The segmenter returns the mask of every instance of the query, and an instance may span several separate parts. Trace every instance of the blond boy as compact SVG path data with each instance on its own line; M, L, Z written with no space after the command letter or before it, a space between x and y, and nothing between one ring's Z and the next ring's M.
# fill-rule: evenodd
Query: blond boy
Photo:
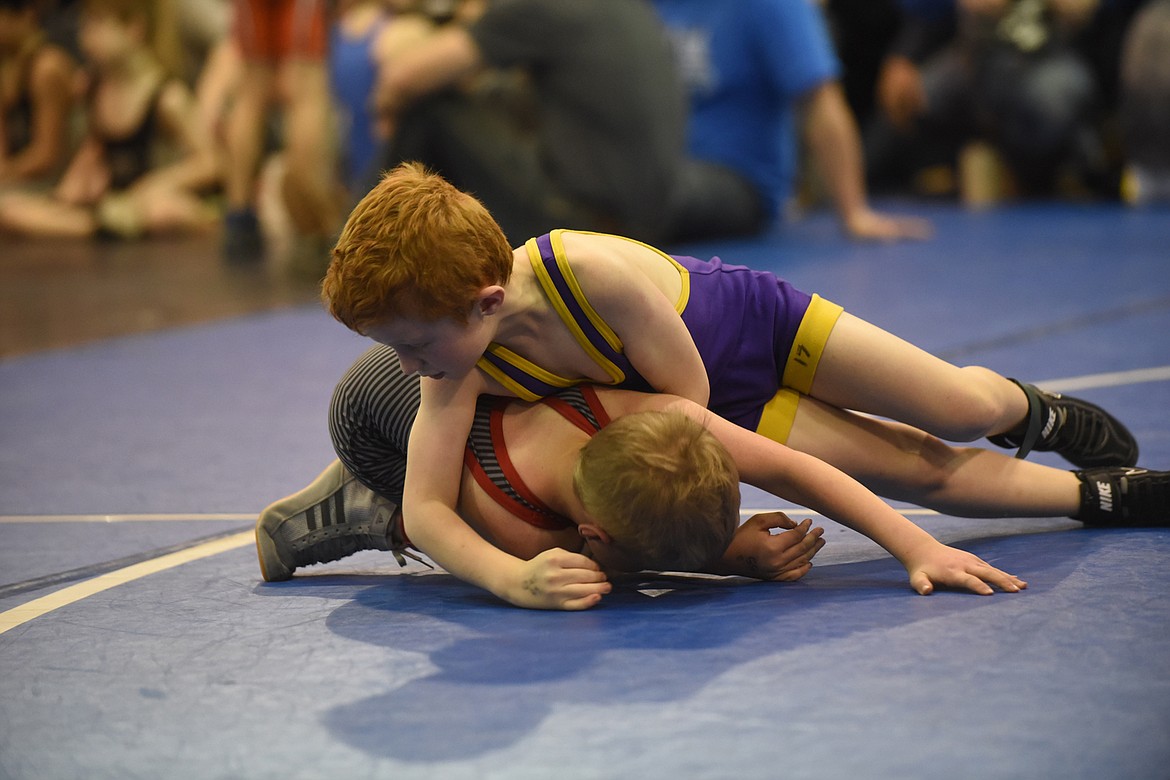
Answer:
M641 571L702 571L778 581L794 581L809 571L812 557L823 547L822 532L807 520L798 525L777 512L759 514L739 525L740 473L730 452L714 434L686 413L668 409L671 397L584 388L536 404L490 403L476 412L483 427L470 438L458 509L471 527L496 547L519 558L560 557L579 552L590 558L589 568L608 574ZM392 486L375 493L336 460L310 486L265 508L256 525L260 569L266 581L287 580L299 566L338 560L362 549L392 550L404 566L410 543L403 533L397 503L383 495L400 493ZM411 414L408 393L392 400L398 414ZM401 458L401 452L385 452L382 460ZM691 404L692 415L712 416ZM611 422L608 410L624 415ZM495 468L506 460L508 469Z

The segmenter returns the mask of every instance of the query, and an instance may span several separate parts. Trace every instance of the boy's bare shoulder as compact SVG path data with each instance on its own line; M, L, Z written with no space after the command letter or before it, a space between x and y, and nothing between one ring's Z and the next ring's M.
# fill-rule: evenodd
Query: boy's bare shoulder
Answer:
M645 264L659 262L659 253L645 244L619 236L605 234L565 231L560 234L565 256L577 277L583 281L616 282L628 277L633 270L643 268Z

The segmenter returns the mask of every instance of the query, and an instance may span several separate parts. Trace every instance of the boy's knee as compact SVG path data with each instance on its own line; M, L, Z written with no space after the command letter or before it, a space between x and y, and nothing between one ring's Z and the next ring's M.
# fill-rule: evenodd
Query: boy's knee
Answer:
M878 471L864 480L867 486L888 498L922 504L930 505L931 497L945 495L955 472L957 460L972 449L955 447L936 437L921 431L907 430L900 439L897 452L883 458Z
M996 432L1006 412L1005 408L988 379L990 373L987 369L972 366L961 369L965 375L960 391L952 401L952 411L944 437L951 441L968 442L975 441Z

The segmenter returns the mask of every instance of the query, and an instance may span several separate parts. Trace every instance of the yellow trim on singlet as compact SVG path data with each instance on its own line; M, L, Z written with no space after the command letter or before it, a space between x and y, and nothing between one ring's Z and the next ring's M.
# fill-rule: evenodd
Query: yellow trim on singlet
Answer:
M556 287L544 264L536 239L529 239L526 243L526 250L535 275L543 290L548 301L580 347L610 378L610 384L618 384L625 380L625 374L623 370L603 355L590 341L574 317ZM621 341L612 330L600 317L585 298L565 256L558 229L550 232L550 241L558 268L564 276L571 292L589 320L596 327L612 348L619 352L623 349Z
M675 267L680 276L680 294L674 305L677 312L681 315L689 302L690 286L689 271L668 254L658 248L644 242L629 237L592 231L557 229L554 233L562 234L567 232L583 235L589 235L620 239L643 247L661 256ZM561 241L558 235L557 242ZM554 253L556 244L554 242Z
M843 307L814 294L807 310L800 323L784 368L781 385L805 394L810 394L815 374L830 334L843 311Z
M618 336L589 303L570 265L563 243L563 233L571 233L618 238L640 245L660 255L675 267L680 277L680 293L674 307L681 316L689 300L690 292L689 271L668 255L655 247L633 239L599 232L556 229L550 232L550 239L556 263L577 303L593 325L612 348L619 352L624 352L624 346ZM611 379L611 384L619 384L626 379L624 371L603 355L588 339L559 293L546 268L535 238L525 242L525 250L536 278L555 312L582 349ZM589 380L573 380L552 373L498 344L491 344L488 350L493 355L530 375L535 379L557 387L569 387ZM477 363L478 367L508 390L523 400L534 401L541 398L482 357Z
M494 343L489 346L489 352L538 380L557 387L567 388L590 380L572 380L554 374L503 346ZM477 362L478 367L523 401L530 402L540 400L543 396L532 392L482 356Z
M576 301L592 324L615 351L623 352L623 344L618 336L593 308L585 296L575 275L570 266L563 244L563 229L557 229L550 232L550 241L554 254L555 261ZM585 339L584 333L573 320L574 335L581 339ZM540 271L543 275L545 271L542 263Z
M791 431L801 394L791 389L781 388L776 394L764 407L762 411L760 421L756 429L756 433L782 444L786 444Z

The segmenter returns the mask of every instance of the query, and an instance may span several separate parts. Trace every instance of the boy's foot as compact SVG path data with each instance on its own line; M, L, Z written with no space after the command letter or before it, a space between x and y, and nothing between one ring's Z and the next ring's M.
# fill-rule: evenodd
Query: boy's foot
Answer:
M224 261L232 265L247 265L259 263L264 258L264 241L256 214L251 209L229 210L223 217L223 242L222 249Z
M1075 518L1091 526L1143 527L1154 526L1170 527L1170 472L1130 468L1100 468L1074 472L1081 481L1081 510Z
M357 481L338 460L334 460L311 484L302 490L270 505L261 513L256 524L256 539L259 564L264 579L270 582L288 580L297 567L334 561L366 549L392 551L400 565L405 565L404 555L420 560L406 550L407 543L402 530L399 508Z
M1083 468L1114 466L1132 466L1137 462L1139 451L1136 441L1128 429L1119 421L1103 409L1091 403L1075 398L1045 391L1016 381L1029 399L1029 417L1022 426L1023 430L993 436L988 439L999 446L1020 448L1016 457L1023 458L1031 451L1054 451L1076 466Z

